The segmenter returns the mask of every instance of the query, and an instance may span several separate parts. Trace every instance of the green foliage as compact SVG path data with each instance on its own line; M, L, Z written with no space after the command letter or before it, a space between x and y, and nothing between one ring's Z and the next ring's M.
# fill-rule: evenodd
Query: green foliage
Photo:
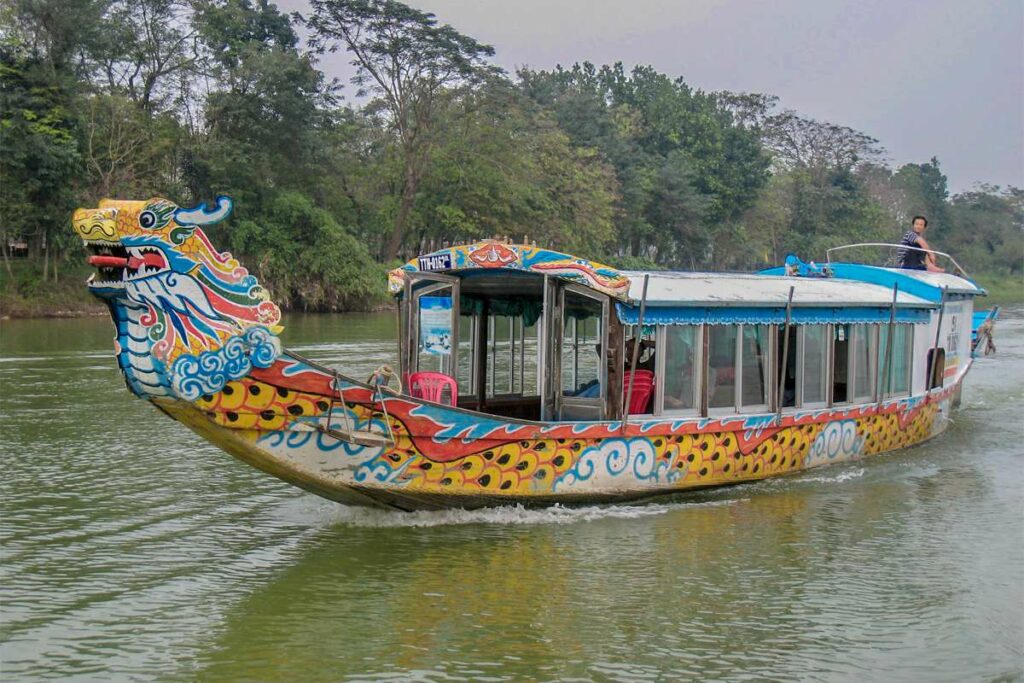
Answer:
M373 94L380 98L375 104L396 136L403 165L401 192L390 235L382 252L386 258L394 258L400 253L407 238L407 227L435 136L440 126L439 118L452 90L469 89L499 75L501 70L487 63L485 58L494 55L494 49L460 33L448 25L438 25L434 15L417 10L395 0L312 0L313 13L308 24L312 32L311 43L321 52L333 52L342 46L353 55L352 65L357 69L352 81L359 89L356 96Z
M33 255L40 255L48 243L52 246L62 243L74 204L74 186L82 174L82 162L78 147L78 119L74 116L70 93L63 79L55 79L54 73L43 60L13 46L0 46L0 147L4 151L0 156L0 237L5 245L8 238L22 237L27 239Z
M941 172L938 159L933 157L929 163L921 164L905 164L893 176L893 185L903 193L901 222L909 223L913 215L924 215L928 218L929 234L937 239L944 237L951 229L949 220L947 179Z
M1024 191L1017 188L1000 189L990 187L956 195L948 207L951 229L947 231L947 242L943 251L951 252L969 270L977 264L985 270L998 274L1021 276L1024 265Z
M369 310L383 303L385 269L373 261L365 247L344 228L327 212L314 206L310 199L299 192L285 191L268 198L264 203L258 222L243 215L230 232L232 247L236 254L248 257L244 259L262 282L266 283L273 297L281 306L305 310Z
M627 75L621 64L599 68L586 63L550 72L519 71L519 86L538 104L553 111L559 123L576 145L596 148L614 168L620 186L617 227L624 253L668 264L709 265L712 226L735 220L751 203L767 177L768 158L755 131L738 124L730 112L716 97L691 89L682 79L672 80L648 67L637 67Z
M506 86L495 86L449 103L418 196L415 227L421 243L427 240L435 243L466 241L495 236L509 236L519 239L527 238L552 247L583 253L601 253L614 238L615 181L613 171L592 149L572 147L570 140L543 112L536 111L530 102Z

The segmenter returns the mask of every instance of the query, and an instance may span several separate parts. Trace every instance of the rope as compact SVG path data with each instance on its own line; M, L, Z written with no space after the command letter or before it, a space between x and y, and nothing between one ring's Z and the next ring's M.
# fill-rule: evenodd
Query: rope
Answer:
M994 343L994 320L990 318L980 325L977 331L978 344L980 347L983 336L985 342L984 351L984 355L989 355L996 352L996 347Z
M390 365L384 364L375 369L366 382L379 390L384 389L392 393L401 394L403 389L400 378ZM393 389L389 386L391 379L395 379L397 387Z

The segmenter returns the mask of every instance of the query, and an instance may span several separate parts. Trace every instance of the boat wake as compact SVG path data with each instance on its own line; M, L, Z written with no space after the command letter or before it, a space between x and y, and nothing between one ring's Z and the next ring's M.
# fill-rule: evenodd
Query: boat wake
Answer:
M569 507L558 505L545 508L527 508L520 505L466 510L462 509L404 512L317 503L317 524L325 526L336 525L369 528L429 527L479 524L512 526L571 524L611 519L637 519L662 515L690 508L729 505L746 500L745 498L724 499L666 503Z

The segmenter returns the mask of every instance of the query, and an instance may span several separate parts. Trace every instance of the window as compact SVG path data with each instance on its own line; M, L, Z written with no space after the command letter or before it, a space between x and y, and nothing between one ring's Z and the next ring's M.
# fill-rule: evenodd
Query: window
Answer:
M479 315L475 314L468 315L464 314L459 316L459 334L456 377L459 396L464 397L475 396L477 391L474 373L474 350L477 340L477 326L479 322Z
M553 326L554 370L554 380L558 387L555 393L555 412L561 420L598 420L604 416L606 369L601 350L605 347L605 318L607 314L607 298L597 297L582 288L563 284L560 288L560 305L557 319L559 324Z
M853 385L850 391L853 401L857 403L863 403L872 401L874 396L874 384L873 379L876 375L874 368L877 344L877 326L859 324L850 326L852 328L850 337L852 368L849 373L853 380Z
M658 375L660 380L656 385L664 412L679 412L694 411L698 408L696 391L699 380L699 351L702 339L702 327L694 325L670 325L662 329L663 337L657 346L659 361L662 365Z
M756 412L766 410L768 401L769 353L769 325L741 325L740 370L740 412Z
M708 380L706 390L707 401L709 409L734 409L736 402L736 358L739 327L734 325L710 325L709 329L708 358Z
M779 325L778 332L779 342L777 352L778 366L785 374L782 383L782 391L781 404L783 408L796 406L796 391L798 344L798 328L791 325L788 331L788 344L784 336L786 327ZM783 363L783 354L787 355ZM776 390L780 383L776 382Z
M826 401L827 379L827 347L829 327L825 325L807 325L802 328L801 340L802 370L800 386L801 393L800 404L804 406L824 405Z
M851 371L853 359L851 354L852 342L851 338L852 332L852 325L834 325L832 336L832 364L833 368L831 404L841 404L849 402L850 398L852 375Z
M773 328L767 325L713 325L709 327L707 400L709 411L723 412L727 409L740 412L758 412L767 410L769 393L770 353L770 332Z
M423 371L440 372L455 377L457 366L453 354L453 349L457 352L462 348L459 344L456 322L458 294L457 283L436 283L424 277L425 284L413 294L413 312L411 322L414 326L412 336L412 361L409 368L410 372Z
M911 373L912 345L913 330L911 325L905 324L899 324L894 326L892 346L890 351L888 343L889 333L889 325L881 325L879 335L879 387L887 397L904 395L909 394Z
M580 305L580 300L567 293L564 313L561 362L562 388L570 395L578 395L591 387L597 386L591 397L600 396L600 356L597 348L601 340L600 333L601 303L587 301L587 306Z
M537 327L535 315L488 315L488 348L486 389L488 397L503 396L526 396L537 395L536 384L537 350ZM534 323L527 327L526 322Z

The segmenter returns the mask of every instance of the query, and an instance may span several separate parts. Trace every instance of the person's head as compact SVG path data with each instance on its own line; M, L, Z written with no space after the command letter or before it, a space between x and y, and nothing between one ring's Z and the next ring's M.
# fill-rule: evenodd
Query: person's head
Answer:
M912 219L912 228L915 232L919 234L923 232L926 228L928 223L927 219L924 216L918 215Z

